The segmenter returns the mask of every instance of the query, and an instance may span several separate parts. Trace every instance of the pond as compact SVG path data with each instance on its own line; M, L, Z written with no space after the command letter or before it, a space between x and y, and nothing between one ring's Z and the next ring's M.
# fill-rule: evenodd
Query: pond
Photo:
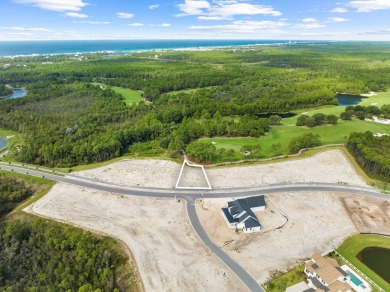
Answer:
M5 100L10 99L21 98L25 96L27 92L28 91L19 88L15 88L14 90L13 88L13 94L4 98L1 98L0 100Z
M5 147L6 147L8 143L7 142L4 138L0 136L0 150Z
M357 258L367 266L378 275L390 284L390 249L386 248L376 247L369 247L364 249L358 253Z
M341 106L355 105L359 104L364 97L357 95L341 94L337 94L336 97L338 101L338 105Z

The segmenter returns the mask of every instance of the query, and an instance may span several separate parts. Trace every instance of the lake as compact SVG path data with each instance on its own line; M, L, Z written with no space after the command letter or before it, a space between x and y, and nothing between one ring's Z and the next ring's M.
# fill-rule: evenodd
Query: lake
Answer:
M28 91L19 88L15 88L14 90L13 88L13 94L4 98L1 98L0 100L5 100L10 99L21 98L25 96L27 92Z
M386 248L376 247L369 247L364 249L358 253L357 258L372 270L378 275L390 284L390 249Z
M7 142L4 138L0 136L0 149L1 149L7 146L8 143Z
M357 95L341 94L337 94L336 97L338 101L338 105L341 106L355 105L359 104L364 97Z

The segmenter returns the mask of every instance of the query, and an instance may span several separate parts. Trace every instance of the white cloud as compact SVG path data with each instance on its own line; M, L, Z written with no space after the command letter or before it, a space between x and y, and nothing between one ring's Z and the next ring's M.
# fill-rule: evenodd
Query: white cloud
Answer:
M303 21L301 22L309 23L313 23L318 22L318 20L314 18L306 18L301 20Z
M295 25L294 27L296 28L311 29L316 28L320 28L325 27L325 25L318 22L319 21L315 18L305 18L301 20L301 23Z
M82 0L15 0L16 3L26 4L30 4L39 8L48 10L57 11L79 11L88 4L83 2Z
M51 32L51 30L46 28L39 28L23 27L2 27L3 30L21 31L25 31L42 32Z
M348 10L345 8L344 8L338 7L340 8L335 8L329 12L340 13L346 13Z
M178 7L184 13L178 16L191 15L199 15L203 17L207 20L223 20L231 18L236 15L267 15L278 16L282 15L282 13L273 9L271 6L250 4L237 1L213 1L213 4L211 4L207 1L201 0L185 0L185 4L179 4Z
M301 23L294 26L294 27L299 28L308 29L321 28L326 26L322 24L317 22L313 22L311 23Z
M358 12L369 12L377 10L381 10L390 9L390 1L388 0L368 0L364 1L351 1L346 5L348 6L357 9Z
M130 25L128 26L139 27L144 26L144 24L140 23L132 23L127 25Z
M163 23L161 24L152 24L149 26L158 27L171 27L172 25L168 23Z
M100 21L79 21L78 23L88 24L97 25L106 25L110 24L110 22L102 21L98 22Z
M15 32L11 33L7 33L4 35L13 36L31 36L35 35L33 33L25 32Z
M80 13L74 12L65 12L64 15L69 17L78 18L88 18L88 15Z
M338 17L329 17L328 20L330 22L345 22L349 21L349 19Z
M252 33L260 30L279 29L283 27L290 25L284 22L266 21L245 21L241 20L239 21L235 21L230 24L224 25L202 26L192 26L188 29L195 30L215 30L219 32L241 32Z
M152 10L157 9L159 6L159 4L154 4L156 5L150 5L148 8Z
M202 20L230 20L226 18L227 17L217 16L198 16L197 19Z
M130 19L130 18L134 17L134 14L130 13L118 12L117 15L118 18Z
M197 15L202 14L204 13L204 9L207 9L211 7L210 3L208 1L200 0L185 0L185 3L183 4L179 4L178 6L181 11L188 15Z
M224 6L216 7L212 7L210 10L210 15L213 16L219 16L230 17L236 15L256 15L261 14L266 15L279 16L283 14L278 11L274 11L272 7L261 5L256 5L245 3L235 3L237 4L222 5Z
M390 35L390 29L383 29L379 30L371 31L367 31L363 32L357 34L361 35Z

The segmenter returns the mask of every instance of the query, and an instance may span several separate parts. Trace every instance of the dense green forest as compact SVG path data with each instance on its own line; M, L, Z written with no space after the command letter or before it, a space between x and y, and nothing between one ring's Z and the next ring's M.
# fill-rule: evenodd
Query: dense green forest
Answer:
M363 120L367 118L371 119L375 116L381 118L389 119L390 117L390 104L386 104L388 105L384 105L380 108L374 105L368 106L359 106L361 105L353 106L348 106L345 108L345 112L343 112L340 116L340 118L345 120L349 120L353 117Z
M13 91L12 89L8 87L3 84L0 84L0 97L2 97L10 95L14 92Z
M370 131L365 133L352 133L349 138L347 145L348 149L362 168L371 176L385 181L390 182L390 136L375 137Z
M90 233L45 220L23 215L19 215L17 219L6 219L6 215L19 203L33 193L34 186L25 183L22 179L0 175L0 291L127 291L138 290L133 271L128 267L127 260L120 252L116 244L111 239L94 236ZM126 272L122 267L128 268Z
M221 136L234 137L258 137L266 134L275 123L271 116L283 116L291 110L337 104L336 92L359 93L389 89L390 62L388 52L389 44L376 43L368 45L364 43L319 43L218 50L199 52L160 52L157 59L148 52L109 58L103 54L87 54L86 58L75 60L69 56L37 56L25 58L0 59L0 64L5 63L9 64L6 69L0 69L1 84L27 88L28 94L24 99L2 101L0 112L0 127L20 132L24 140L22 147L13 149L13 155L18 161L61 167L66 167L103 161L130 153L146 153L150 155L177 155L197 138ZM127 106L120 95L111 90L109 86L118 86L142 91L144 98L153 102L149 105L144 102ZM319 115L306 121L305 125L313 126L338 123L334 116L324 117ZM197 90L173 94L169 92L192 88ZM101 88L97 83L109 85Z

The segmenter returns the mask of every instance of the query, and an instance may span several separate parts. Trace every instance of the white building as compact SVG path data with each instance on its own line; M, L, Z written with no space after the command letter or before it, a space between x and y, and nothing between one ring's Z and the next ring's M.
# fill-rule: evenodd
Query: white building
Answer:
M241 229L246 233L256 232L261 230L261 225L259 221L253 212L261 211L265 210L266 205L264 196L258 196L254 197L251 197L228 202L228 208L222 208L222 212L225 220L230 228L234 228Z
M331 258L324 259L318 251L312 257L310 261L306 262L304 271L307 276L308 285L314 290L311 291L338 292L348 292L353 291L351 287L348 283L350 276L338 265L337 261Z

